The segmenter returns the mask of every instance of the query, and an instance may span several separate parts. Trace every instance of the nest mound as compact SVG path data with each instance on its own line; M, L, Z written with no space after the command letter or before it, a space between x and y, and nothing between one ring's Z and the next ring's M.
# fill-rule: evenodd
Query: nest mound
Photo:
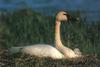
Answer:
M35 56L31 56L26 54L18 53L11 55L10 55L8 51L3 51L1 52L0 53L0 67L67 67L65 66L70 67L100 67L100 60L93 56L87 56L83 58L76 59L72 61L66 60L67 59L56 60L49 58L40 58Z

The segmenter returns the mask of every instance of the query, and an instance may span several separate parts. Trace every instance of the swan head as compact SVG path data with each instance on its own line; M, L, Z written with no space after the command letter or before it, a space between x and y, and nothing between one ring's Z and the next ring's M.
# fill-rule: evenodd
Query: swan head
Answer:
M80 18L75 18L71 16L68 12L62 11L61 11L57 13L56 18L57 21L68 21L73 20L78 21L79 19Z

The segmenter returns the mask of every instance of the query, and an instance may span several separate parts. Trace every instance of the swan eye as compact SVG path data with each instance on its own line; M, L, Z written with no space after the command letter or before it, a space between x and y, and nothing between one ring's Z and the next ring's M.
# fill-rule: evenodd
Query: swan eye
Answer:
M67 16L67 14L62 14L65 15Z
M71 16L68 14L64 14L69 20Z
M63 14L66 15L67 17L71 17L70 16L69 14Z

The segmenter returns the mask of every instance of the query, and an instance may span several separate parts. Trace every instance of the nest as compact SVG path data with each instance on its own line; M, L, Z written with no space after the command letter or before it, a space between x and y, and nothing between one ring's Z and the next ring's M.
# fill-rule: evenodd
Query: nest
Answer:
M98 59L94 56L87 56L83 58L76 59L72 61L65 59L56 60L49 58L42 58L34 56L31 56L27 54L17 53L12 55L11 56L7 50L0 52L0 67L67 67L65 66L70 67L100 67L100 60Z

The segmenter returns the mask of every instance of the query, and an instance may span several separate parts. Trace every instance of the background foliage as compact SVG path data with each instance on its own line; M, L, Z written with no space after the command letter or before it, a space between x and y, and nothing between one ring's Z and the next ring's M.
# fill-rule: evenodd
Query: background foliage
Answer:
M30 9L21 9L23 10L13 11L12 12L6 11L0 12L0 44L1 48L8 48L14 46L33 45L32 44L40 43L53 44L54 44L54 32L55 18L50 16L44 16ZM82 12L77 11L74 13L71 13L75 16L76 16L75 13L79 16L80 17L80 21L76 22L72 21L69 21L72 23L62 23L61 30L62 31L61 34L62 40L65 46L67 46L73 49L76 47L80 48L80 49L83 53L90 54L94 54L98 56L99 58L100 52L100 21L92 22L87 21L87 18L81 18L81 17L80 13Z

